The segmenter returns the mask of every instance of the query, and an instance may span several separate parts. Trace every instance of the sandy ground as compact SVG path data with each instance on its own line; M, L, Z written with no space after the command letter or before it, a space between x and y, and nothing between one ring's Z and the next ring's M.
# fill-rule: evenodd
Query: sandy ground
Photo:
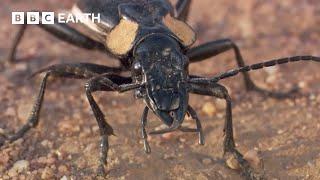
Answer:
M302 62L252 73L252 77L259 85L270 89L285 90L296 84L300 86L303 96L281 101L267 98L253 92L248 93L244 90L241 75L222 82L230 89L234 104L233 112L235 139L240 152L257 150L263 160L266 177L270 179L320 179L320 123L319 119L320 95L320 83L319 64L308 62ZM110 139L109 173L107 177L111 179L241 179L237 172L226 168L222 156L222 150L224 113L223 102L207 97L191 96L191 104L198 112L203 124L206 138L206 146L197 146L197 135L177 133L162 137L157 136L150 138L152 153L145 156L139 133L140 116L144 106L142 101L135 101L131 93L120 94L112 93L96 93L96 97L117 136ZM97 126L84 94L84 82L79 80L56 80L49 84L39 126L16 143L0 148L0 179L94 179L97 165L99 135ZM235 2L231 0L203 0L193 3L189 21L198 34L198 44L211 40L228 37L233 39L240 47L246 62L250 64L272 58L305 54L319 55L320 35L318 26L320 22L320 1L310 0L265 1L247 0ZM42 67L63 62L88 62L111 65L117 65L115 61L101 53L84 50L71 46L58 40L37 28L33 27L28 30L17 55L23 61L10 67L0 66L0 111L0 131L12 132L25 122L28 112L32 105L32 98L38 89L39 79L27 80L28 75ZM0 7L0 62L4 61L18 27L11 24L11 12L19 10L42 9L59 11L72 6L72 1L36 0L2 0ZM194 74L209 76L236 66L232 53L230 52L191 66L190 71ZM153 129L161 124L154 116L150 116L148 130ZM19 164L27 168L18 174L13 166ZM191 120L185 120L189 124L195 125Z

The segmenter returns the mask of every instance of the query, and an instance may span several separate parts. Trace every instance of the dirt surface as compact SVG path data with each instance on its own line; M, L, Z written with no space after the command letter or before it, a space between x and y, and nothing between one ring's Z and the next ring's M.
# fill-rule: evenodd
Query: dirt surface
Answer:
M285 100L266 98L254 92L247 93L244 88L241 75L222 82L230 89L234 105L233 112L235 139L239 150L244 153L251 150L257 150L263 159L266 178L271 179L320 179L320 123L319 119L320 95L320 64L309 62L298 63L259 71L251 74L257 84L270 89L287 90L295 84L300 85L303 96ZM197 146L197 134L176 133L160 137L156 136L150 138L152 152L149 156L144 153L139 131L140 118L144 105L142 101L135 101L131 93L120 94L114 93L97 93L95 96L117 136L110 138L111 149L108 161L109 179L194 179L202 180L209 179L242 179L237 172L226 168L222 156L224 113L224 103L208 97L192 96L190 104L196 109L201 119L206 138L206 146ZM97 166L99 134L97 126L84 93L84 81L76 80L56 80L50 82L41 114L41 121L38 127L30 132L22 139L11 145L2 147L0 151L0 179L94 179ZM263 1L253 0L200 0L192 4L189 22L198 34L198 44L211 40L230 37L239 45L247 64L279 57L307 54L320 55L320 35L319 31L320 17L320 1L312 0ZM28 80L28 75L40 68L53 64L65 62L89 62L116 66L117 62L101 53L84 50L69 45L54 38L36 27L28 29L18 52L19 63L8 67L0 66L0 120L0 130L11 133L25 122L39 84L39 78ZM39 9L58 11L71 7L73 1L37 0L2 0L0 7L0 60L3 65L18 27L11 24L11 11ZM236 66L232 52L190 66L190 71L194 74L210 76ZM154 116L149 116L148 131L162 124ZM186 123L194 126L193 122L187 119Z

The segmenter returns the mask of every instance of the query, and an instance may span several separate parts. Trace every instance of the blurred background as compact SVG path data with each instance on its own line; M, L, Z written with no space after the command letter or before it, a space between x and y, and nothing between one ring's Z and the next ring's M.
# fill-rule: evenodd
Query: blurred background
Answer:
M233 113L235 137L238 149L242 152L252 154L262 159L266 176L271 179L320 179L320 111L320 64L309 62L302 62L274 68L270 68L251 73L252 77L259 86L271 89L284 91L295 85L300 86L303 96L279 101L253 92L246 92L240 75L222 82L229 90L233 99ZM95 93L96 98L117 136L111 137L108 170L110 179L196 179L200 180L213 179L240 179L238 173L225 167L222 157L223 146L224 102L209 97L191 96L191 104L199 114L206 135L206 146L197 146L197 134L174 133L163 136L149 137L152 150L151 155L145 155L139 132L140 118L144 105L142 101L135 101L131 93L120 94L114 93ZM99 135L97 126L84 94L84 80L60 80L50 81L45 98L39 126L28 133L24 138L9 146L0 149L0 179L62 179L93 179L97 165ZM188 22L198 34L196 45L212 40L224 38L232 38L240 48L246 63L250 64L270 59L289 56L310 54L320 56L320 34L319 30L320 18L320 1L312 0L270 0L266 1L258 0L202 0L193 2ZM22 62L9 66L3 65L18 27L11 24L11 11L41 10L62 11L70 8L74 1L68 0L61 1L51 0L2 0L0 7L0 111L0 133L11 133L25 122L39 86L39 77L28 81L27 76L42 67L57 63L78 62L88 62L109 65L118 65L116 61L99 52L83 50L60 41L36 27L29 27L19 48L17 56ZM232 51L191 66L189 71L193 74L208 76L236 67ZM162 124L152 114L149 118L148 131ZM26 170L20 169L13 165L22 160ZM185 125L194 126L194 122L188 118Z

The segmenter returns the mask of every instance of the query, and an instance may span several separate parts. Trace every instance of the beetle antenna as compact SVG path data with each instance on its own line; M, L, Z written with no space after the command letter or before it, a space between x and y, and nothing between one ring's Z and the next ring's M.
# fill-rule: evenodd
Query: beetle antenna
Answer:
M260 63L255 64L242 67L235 69L230 70L226 72L220 74L211 78L200 78L190 79L191 83L194 82L196 83L207 82L208 80L212 82L217 82L223 79L229 78L230 77L235 76L241 72L248 72L248 71L261 69L267 67L275 66L277 65L284 64L292 62L305 61L311 61L320 62L320 57L312 56L295 56L291 57L288 57L279 59L275 59L267 61Z

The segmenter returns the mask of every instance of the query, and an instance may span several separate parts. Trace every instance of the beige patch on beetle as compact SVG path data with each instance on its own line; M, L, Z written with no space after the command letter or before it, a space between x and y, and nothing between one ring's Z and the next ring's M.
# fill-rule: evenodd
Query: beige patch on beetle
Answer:
M191 46L196 40L196 35L192 28L187 24L186 23L175 18L169 15L167 15L163 20L164 24L182 41L183 45L184 45L187 47Z
M117 55L124 55L128 53L132 48L134 44L134 42L138 32L139 25L135 22L125 19L121 19L119 24L113 29L107 37L106 42L107 47L108 47L111 52Z

